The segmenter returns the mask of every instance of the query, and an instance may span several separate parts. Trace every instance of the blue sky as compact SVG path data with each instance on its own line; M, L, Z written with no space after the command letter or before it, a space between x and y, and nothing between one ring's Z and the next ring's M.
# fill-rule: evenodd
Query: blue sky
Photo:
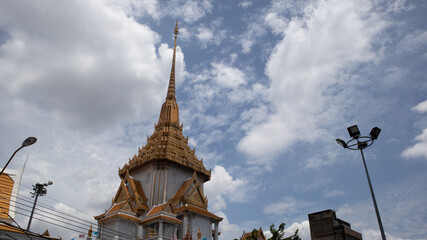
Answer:
M177 99L184 131L196 153L212 171L212 178L204 188L209 200L210 210L225 218L220 225L221 239L239 238L243 232L286 222L289 234L297 227L303 239L310 239L307 214L329 208L336 210L338 217L348 222L367 239L380 239L377 222L359 152L343 150L335 142L336 138L348 139L347 127L357 123L363 135L368 133L375 125L382 129L379 139L365 153L385 230L389 239L426 239L427 230L421 227L427 224L427 80L427 4L422 1L387 1L375 0L337 1L228 1L192 0L158 1L150 0L38 2L18 0L0 2L0 156L5 162L26 136L37 136L38 143L22 150L9 167L19 169L29 155L22 184L28 187L38 181L54 180L54 184L40 201L57 209L89 219L107 209L119 183L117 172L146 142L146 136L151 134L165 96L171 65L174 23L179 20L177 63ZM71 236L75 234L34 220L32 230L42 232L48 227L52 235ZM28 197L30 190L22 186L21 195ZM20 217L19 221L26 226L26 217Z

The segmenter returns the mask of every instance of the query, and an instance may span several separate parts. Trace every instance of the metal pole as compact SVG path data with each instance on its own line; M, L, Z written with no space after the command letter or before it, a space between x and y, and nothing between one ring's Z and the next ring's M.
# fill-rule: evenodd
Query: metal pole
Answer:
M27 231L29 231L31 224L33 216L35 209L36 204L38 199L38 197L41 191L41 188L43 188L43 185L40 186L36 185L35 195L35 199L32 209L32 213L31 211L30 217L27 228Z
M364 166L367 177L368 183L369 185L372 198L376 213L377 218L382 237L383 240L386 240L386 238L383 227L381 219L377 205L374 193L370 179L367 167L364 156L363 152L363 148L359 148L360 150Z
M1 176L6 168L9 164L12 159L17 152L25 146L22 146L16 150L12 155L2 170L1 169L0 176Z

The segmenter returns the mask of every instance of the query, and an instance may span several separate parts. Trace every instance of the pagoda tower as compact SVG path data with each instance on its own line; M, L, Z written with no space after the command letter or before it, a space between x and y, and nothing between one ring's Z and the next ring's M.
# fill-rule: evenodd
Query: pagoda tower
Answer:
M195 149L191 149L188 143L188 137L183 136L183 126L179 120L179 110L175 93L175 73L176 45L178 32L178 21L174 30L175 35L172 64L168 88L165 101L162 106L158 122L155 125L153 134L147 138L147 142L118 172L121 183L113 199L110 208L100 215L94 217L98 222L98 230L101 239L194 239L201 235L201 239L212 240L218 240L218 224L223 219L208 211L208 200L204 195L203 184L210 179L211 171L206 169L203 164L203 159L199 160L195 154Z

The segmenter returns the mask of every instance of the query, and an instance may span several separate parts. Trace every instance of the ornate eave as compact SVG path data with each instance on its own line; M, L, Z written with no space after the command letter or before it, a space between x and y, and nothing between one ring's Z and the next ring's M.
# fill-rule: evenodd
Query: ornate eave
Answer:
M169 201L174 208L177 208L186 204L191 204L207 210L208 202L208 198L203 195L203 191L201 187L201 184L198 179L195 171L193 176L189 179L184 182L174 195Z
M194 206L190 204L185 204L185 205L180 207L176 209L178 215L187 211L187 212L191 212L199 214L210 218L217 221L221 221L224 219L220 217L219 217L205 209L200 208L196 206Z
M111 207L104 213L100 215L94 217L97 221L101 222L114 217L125 217L134 220L139 218L135 216L140 214L149 210L147 203L147 199L143 190L140 182L132 178L129 174L129 172L126 172L122 179L119 187L112 201Z
M202 183L201 184L198 178L196 172L194 172L193 176L187 180L182 183L182 184L173 197L166 202L162 204L153 206L141 220L140 224L144 225L150 223L162 220L167 221L173 223L181 224L183 222L177 218L177 216L185 214L186 212L190 212L198 214L209 218L213 221L220 221L223 219L215 215L207 210L208 202L207 198L203 195L203 191L201 187Z

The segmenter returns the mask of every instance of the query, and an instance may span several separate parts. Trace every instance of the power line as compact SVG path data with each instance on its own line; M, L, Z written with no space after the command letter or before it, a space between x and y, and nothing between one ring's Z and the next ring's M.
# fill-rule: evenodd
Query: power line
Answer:
M63 223L70 224L78 228L86 230L87 225L84 223L78 222L73 219L63 217L63 216L51 213L42 209L38 208L35 208L39 211L58 217L65 219L69 221L63 221L38 213L38 215ZM107 228L103 227L103 234L108 235L110 233L121 236L128 239L132 239L134 237L133 236L126 234ZM51 207L47 206L43 206L43 207L48 209L51 211L59 213L79 220L96 226L98 225L86 220L78 218L67 213L61 212L51 208ZM29 212L30 210L17 206L16 207L16 203L26 207L32 207L30 206L13 200L9 200L14 203L15 201L15 207L24 211ZM16 196L17 199L27 202L32 202L26 197L22 197ZM56 225L62 227L61 225L57 224L55 224L49 221L41 220L40 218L36 218L36 219ZM82 225L86 225L83 227L69 223L70 222L79 224ZM28 216L29 215L21 214L20 213L15 211L15 213L26 216ZM69 228L64 227L64 228L69 229ZM6 200L8 199L2 198ZM77 229L72 229L75 230Z
M57 223L41 218L34 216L33 218L46 223L57 226L58 227L63 228L76 232L81 232L81 229L87 230L86 229L66 222L60 221L56 219L53 219L45 215L41 214L36 214L39 216L40 216L64 223L68 224L77 228L73 228L68 226L61 225ZM111 234L107 232L102 234L105 235L105 236L115 238L113 237L118 236L124 239L134 240L135 239L134 237L130 238L121 234ZM15 212L16 214L28 217L30 215L19 212ZM1 207L0 206L1 209L6 209L7 211L7 208Z
M72 215L65 212L59 211L45 204L39 202L38 206L41 206L54 212L85 222L92 225L96 227L99 227L99 225L95 223ZM103 233L106 232L118 234L123 236L128 236L132 238L133 236L128 234L122 233L118 231L111 229L103 227L102 226ZM55 201L80 212L92 217L93 217L93 215L66 204L58 200L48 196L47 197ZM29 197L23 196L22 195L18 196L18 192L14 197L21 201L24 201L28 203L32 203L33 201ZM65 217L56 215L40 209L40 207L36 207L36 210L40 211L59 217ZM85 223L81 223L69 218L64 218L72 222L79 224L83 224ZM17 204L20 204L27 207L32 207L25 204L16 201ZM21 184L19 185L30 190L32 190L32 189L24 185ZM29 210L21 208L21 209L26 211L28 212ZM0 192L2 192L1 187L0 188Z
M78 211L87 215L93 217L93 215L81 210L79 210L79 209L64 203L65 202L61 202L61 201L51 197L47 195L44 197L46 197L55 201L59 203L61 203L65 205L66 206ZM24 185L20 184L19 185L30 190L32 190L32 188L30 188Z

